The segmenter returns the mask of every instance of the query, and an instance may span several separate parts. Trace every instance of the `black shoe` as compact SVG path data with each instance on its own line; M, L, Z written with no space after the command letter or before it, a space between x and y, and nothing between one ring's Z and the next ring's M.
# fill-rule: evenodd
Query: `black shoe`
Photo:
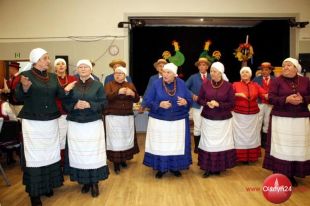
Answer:
M210 176L210 172L209 171L205 171L204 175L203 173L203 178L206 178Z
M119 174L120 172L120 164L118 163L114 163L114 168L115 174Z
M158 171L155 176L155 177L159 179L163 177L163 175L167 172L164 172Z
M8 159L7 161L7 165L15 164L16 162L16 160L14 159Z
M169 171L175 175L173 176L179 177L183 176L182 175L180 171L177 171L171 170Z
M81 193L88 193L90 189L90 184L84 184L81 190Z
M198 147L200 139L200 136L194 136L194 146L195 144L194 149L194 153L198 153Z
M91 193L92 197L97 197L99 194L99 190L98 183L94 183L96 184L92 184L91 187Z
M195 147L194 149L194 153L198 154L198 147Z
M267 137L267 133L262 132L261 135L261 148L265 148L264 149L266 148Z
M35 196L37 197L30 197L31 203L32 206L42 206L42 204L41 200L39 196Z
M213 175L220 175L220 172L218 171L216 172L212 172Z
M297 187L298 185L298 184L295 178L293 177L288 177L293 187Z
M54 194L52 189L51 191L45 194L46 197L52 197Z
M242 164L245 165L249 165L249 161L242 161Z
M128 165L127 164L125 161L123 161L119 164L122 166L120 167L127 168Z

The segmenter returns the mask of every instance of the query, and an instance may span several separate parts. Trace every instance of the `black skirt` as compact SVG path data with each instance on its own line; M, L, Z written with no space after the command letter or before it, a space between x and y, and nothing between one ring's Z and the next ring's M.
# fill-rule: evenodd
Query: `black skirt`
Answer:
M65 173L69 175L70 175L70 180L72 181L76 181L80 184L92 184L97 183L101 180L104 180L108 178L109 174L109 170L107 165L104 166L96 169L81 169L70 167L65 167Z
M26 187L26 192L31 196L39 196L44 195L51 192L53 188L59 187L63 185L64 180L62 171L60 161L53 164L36 168L28 167L24 167L23 182L23 183Z

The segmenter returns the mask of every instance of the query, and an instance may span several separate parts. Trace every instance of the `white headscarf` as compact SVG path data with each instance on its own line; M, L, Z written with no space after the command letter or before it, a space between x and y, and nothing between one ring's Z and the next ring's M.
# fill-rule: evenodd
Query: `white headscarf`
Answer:
M66 65L66 61L62 58L58 58L56 59L55 59L54 63L54 67L56 67L56 66L59 62L63 62L64 64L65 65Z
M214 62L211 66L211 70L212 68L217 70L221 72L222 76L222 79L228 82L229 80L224 72L225 70L224 65L220 62Z
M177 71L178 67L173 63L168 63L164 65L163 70L171 71L171 72L175 74L176 77L177 75Z
M242 72L246 70L247 71L251 74L249 75L252 76L252 71L250 67L242 67L240 71L240 76Z
M287 58L282 62L282 65L287 61L292 63L297 69L297 73L300 74L301 74L302 68L297 59L295 59L291 57Z
M33 63L33 64L38 62L38 61L43 55L47 53L48 52L41 48L36 48L34 49L30 52L29 58L31 63Z
M126 68L121 66L117 67L115 70L115 72L118 71L122 72L126 75L124 76L128 76L128 73Z
M78 61L76 66L78 67L82 64L86 65L90 67L91 71L91 73L93 68L92 67L92 63L89 61L91 60L83 59ZM90 79L91 77L94 81L94 76L93 78L92 74L90 74Z
M78 61L76 66L78 67L82 64L87 65L89 68L90 66L91 72L92 70L92 65L90 61L91 60L83 59Z
M29 57L30 63L29 63L23 68L21 68L20 72L23 72L31 69L33 65L33 64L37 63L40 58L45 54L48 52L41 48L36 48L34 49L30 52Z

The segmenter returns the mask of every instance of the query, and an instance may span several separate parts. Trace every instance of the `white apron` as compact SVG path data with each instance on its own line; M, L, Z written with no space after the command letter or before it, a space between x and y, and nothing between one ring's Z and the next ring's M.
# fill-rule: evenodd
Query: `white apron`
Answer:
M128 150L134 147L134 115L126 116L107 115L105 118L106 130L106 132L107 150L116 151L123 151Z
M202 132L200 141L198 147L203 150L209 152L217 152L224 151L232 149L234 149L234 143L232 129L232 118L225 120L215 121L217 120L211 120L204 118L202 120Z
M66 119L67 115L61 115L58 119L59 128L60 144L60 149L65 149L66 139L67 133L68 123Z
M145 152L147 152L156 155L166 156L177 155L185 155L185 119L173 121L169 121L161 120L150 117L149 118L148 126L147 130L145 148Z
M293 161L306 161L310 160L310 122L309 118L296 118L284 117L272 116L271 146L270 155L274 157L282 160Z
M79 123L71 121L68 121L68 144L69 162L71 167L81 169L97 169L106 165L106 151L105 147L104 126L102 120L98 120L93 122L83 123Z
M261 143L260 130L259 119L259 115L257 114L252 114L248 115L232 112L233 116L233 133L235 145L236 150L237 149L251 149L259 147Z
M22 126L24 149L26 163L26 167L40 167L50 165L59 161L60 161L60 150L59 137L58 120L41 121L33 120L22 119Z

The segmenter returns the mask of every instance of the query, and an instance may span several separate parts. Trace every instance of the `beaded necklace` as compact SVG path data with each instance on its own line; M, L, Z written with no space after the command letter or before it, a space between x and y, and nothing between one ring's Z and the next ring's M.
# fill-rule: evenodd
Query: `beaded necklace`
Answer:
M58 76L57 75L58 82L61 87L65 87L68 83L68 78L66 74L65 79L65 83L62 84L61 82L61 78Z
M221 87L224 81L222 80L218 81L220 82L215 82L212 80L211 79L211 84L212 88L217 89Z
M49 76L48 72L46 72L47 76L45 77L40 75L32 69L31 71L34 76L39 80L45 82L43 83L47 83L49 80Z
M172 90L168 89L164 81L165 80L162 80L164 88L166 92L169 96L174 96L176 92L176 79L174 79L174 83L173 88Z

